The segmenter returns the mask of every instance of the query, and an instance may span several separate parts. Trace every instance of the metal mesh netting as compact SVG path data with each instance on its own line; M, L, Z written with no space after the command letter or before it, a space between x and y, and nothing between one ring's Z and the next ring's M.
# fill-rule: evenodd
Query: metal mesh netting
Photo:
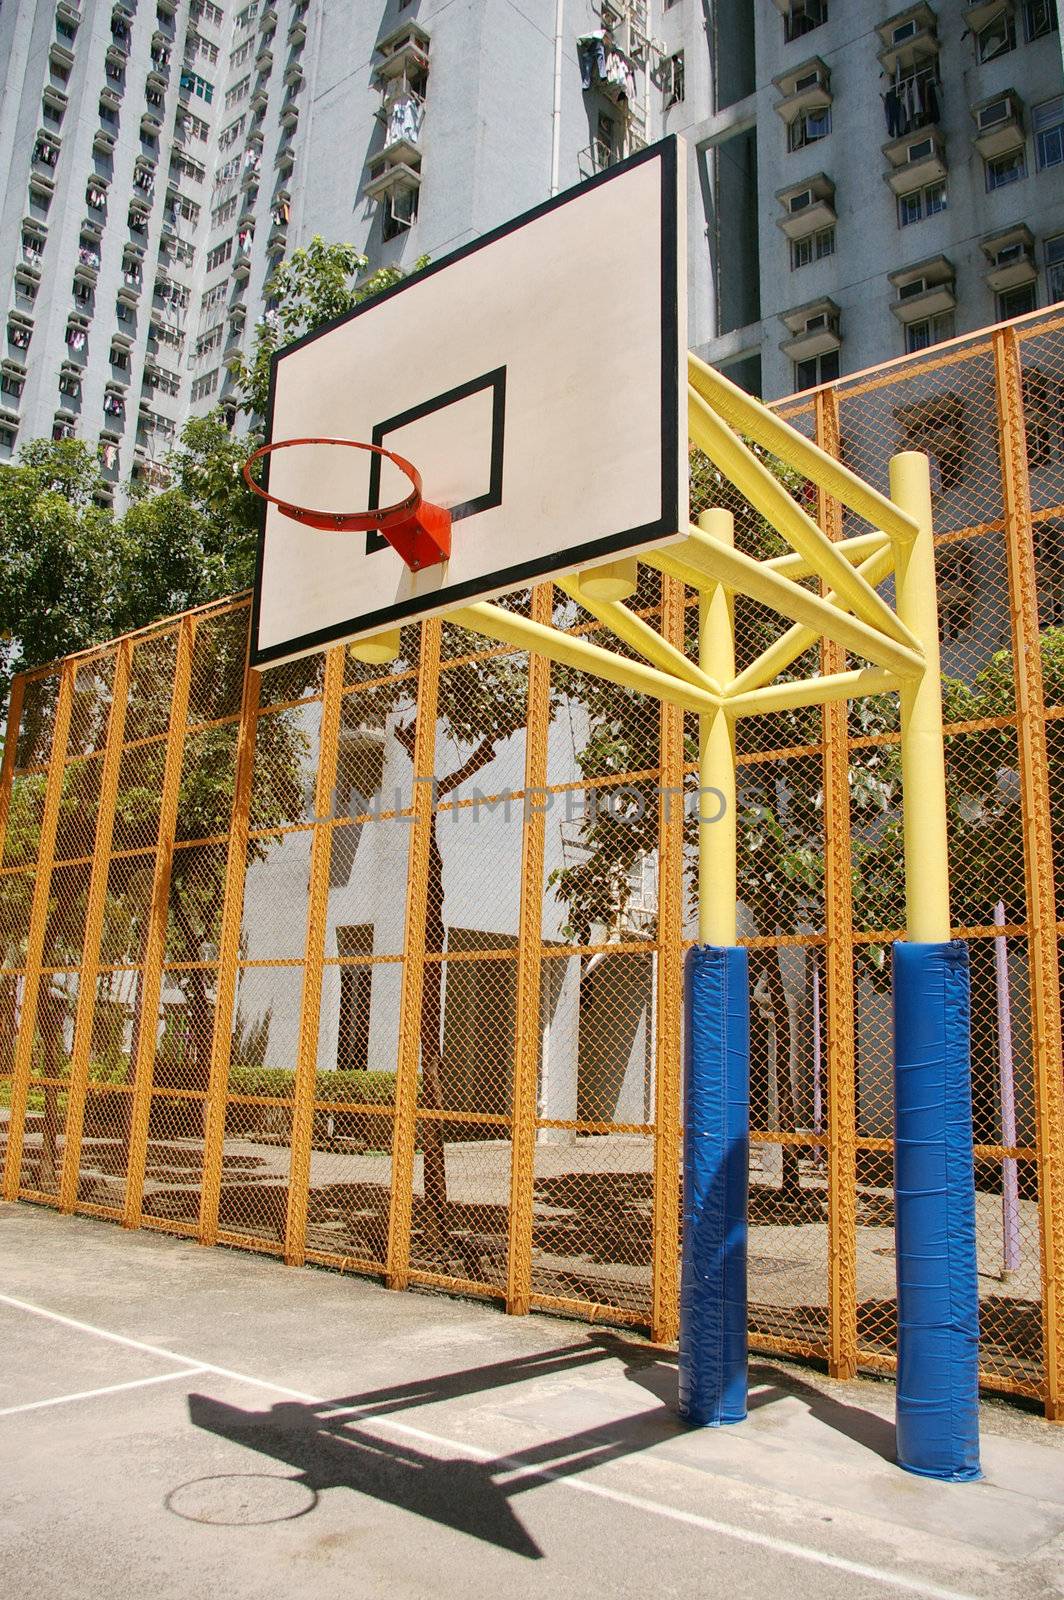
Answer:
M387 668L360 665L341 650L245 676L248 604L239 598L15 680L0 799L0 1124L7 1195L377 1274L396 1287L415 1280L647 1327L661 1340L676 1336L679 1190L680 965L695 932L698 719L637 694L434 622L404 630L401 659ZM983 1381L1051 1399L1064 1375L1051 1242L1064 1221L1056 892L1051 821L1064 797L1064 319L1043 314L782 404L792 424L883 489L896 450L926 449L932 462L947 729L952 917L970 956ZM739 931L751 954L750 1327L756 1345L825 1357L836 1372L891 1365L894 1349L890 944L906 926L897 707L889 697L738 721ZM674 643L695 652L697 596L643 566L631 608ZM763 559L784 553L777 537L696 453L692 458L692 509L733 509L738 547ZM513 608L630 654L559 587L511 597ZM769 611L736 601L737 671L788 630ZM865 528L777 463L788 486L835 539ZM862 664L806 640L783 674L795 677Z

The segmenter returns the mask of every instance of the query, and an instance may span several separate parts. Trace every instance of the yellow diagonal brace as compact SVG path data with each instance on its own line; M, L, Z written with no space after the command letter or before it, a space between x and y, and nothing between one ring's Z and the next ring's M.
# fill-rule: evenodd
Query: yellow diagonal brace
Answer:
M505 610L488 602L480 602L449 613L448 620L471 631L524 650L536 651L552 660L619 685L695 712L715 712L722 705L722 698L641 663L627 660L578 637L571 636Z
M868 695L882 694L898 689L899 681L896 675L880 667L870 667L798 681L774 684L731 697L726 701L726 710L730 715L745 716L782 711Z
M852 562L859 563L869 556L891 547L888 535L878 529L849 539L835 542L834 548ZM814 569L811 563L794 551L784 555L766 560L762 564L782 575L795 580L803 579L813 575Z
M689 382L727 422L815 483L875 526L907 544L918 532L914 520L868 483L825 452L720 373L689 352L688 361Z
M662 670L710 693L720 695L722 687L704 673L679 650L619 601L601 601L587 594L578 575L557 579L557 586L591 615L601 622L618 638L641 654L648 662Z
M821 634L812 628L796 624L775 641L741 673L737 677L727 691L729 697L770 683L806 651L817 644ZM894 548L888 543L860 565L859 570L869 583L877 585L894 569ZM837 598L832 591L823 598L838 605Z
M692 527L685 543L664 549L644 552L642 560L697 587L719 582L764 604L781 615L811 628L820 636L829 637L861 657L906 677L918 675L923 669L922 655L900 644L813 593L765 569L759 562L739 551L724 547Z
M916 648L916 640L881 597L858 574L775 477L733 431L713 411L696 391L689 388L689 435L790 545L812 563L815 572L849 604L857 617L901 643Z

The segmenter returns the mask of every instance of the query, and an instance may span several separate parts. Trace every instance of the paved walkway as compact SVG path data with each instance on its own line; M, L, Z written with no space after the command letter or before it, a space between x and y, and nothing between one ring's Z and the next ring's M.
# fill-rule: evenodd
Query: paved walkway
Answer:
M395 1295L365 1280L279 1268L276 1262L25 1207L0 1206L0 1548L12 1590L43 1600L104 1600L120 1594L175 1600L215 1593L240 1600L430 1597L598 1596L875 1597L903 1594L1036 1600L1064 1594L1064 1433L1002 1402L984 1407L984 1482L956 1487L914 1478L892 1465L891 1385L833 1383L786 1363L754 1360L749 1422L726 1431L686 1430L674 1416L675 1360L636 1340L547 1317L509 1319L489 1306L422 1294Z

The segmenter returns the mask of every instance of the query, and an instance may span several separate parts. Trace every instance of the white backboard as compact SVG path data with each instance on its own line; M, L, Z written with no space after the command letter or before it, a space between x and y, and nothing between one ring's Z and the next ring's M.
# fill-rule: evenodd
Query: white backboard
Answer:
M484 236L275 355L266 435L271 441L321 435L380 444L410 459L423 475L425 499L452 509L452 552L448 562L413 574L379 534L314 530L264 506L255 589L252 665L262 666L657 545L675 539L687 523L686 310L683 167L676 139L668 139ZM314 509L349 512L394 503L409 494L410 483L392 464L366 452L318 446L280 451L268 459L270 492Z

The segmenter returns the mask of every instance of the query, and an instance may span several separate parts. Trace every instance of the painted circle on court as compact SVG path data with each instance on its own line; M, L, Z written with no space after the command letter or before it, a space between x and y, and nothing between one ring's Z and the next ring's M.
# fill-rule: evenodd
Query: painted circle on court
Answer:
M177 1487L168 1494L165 1501L167 1509L186 1520L212 1525L236 1527L264 1525L298 1518L313 1510L318 1500L318 1493L296 1479L272 1474L244 1473L215 1475L190 1481Z

